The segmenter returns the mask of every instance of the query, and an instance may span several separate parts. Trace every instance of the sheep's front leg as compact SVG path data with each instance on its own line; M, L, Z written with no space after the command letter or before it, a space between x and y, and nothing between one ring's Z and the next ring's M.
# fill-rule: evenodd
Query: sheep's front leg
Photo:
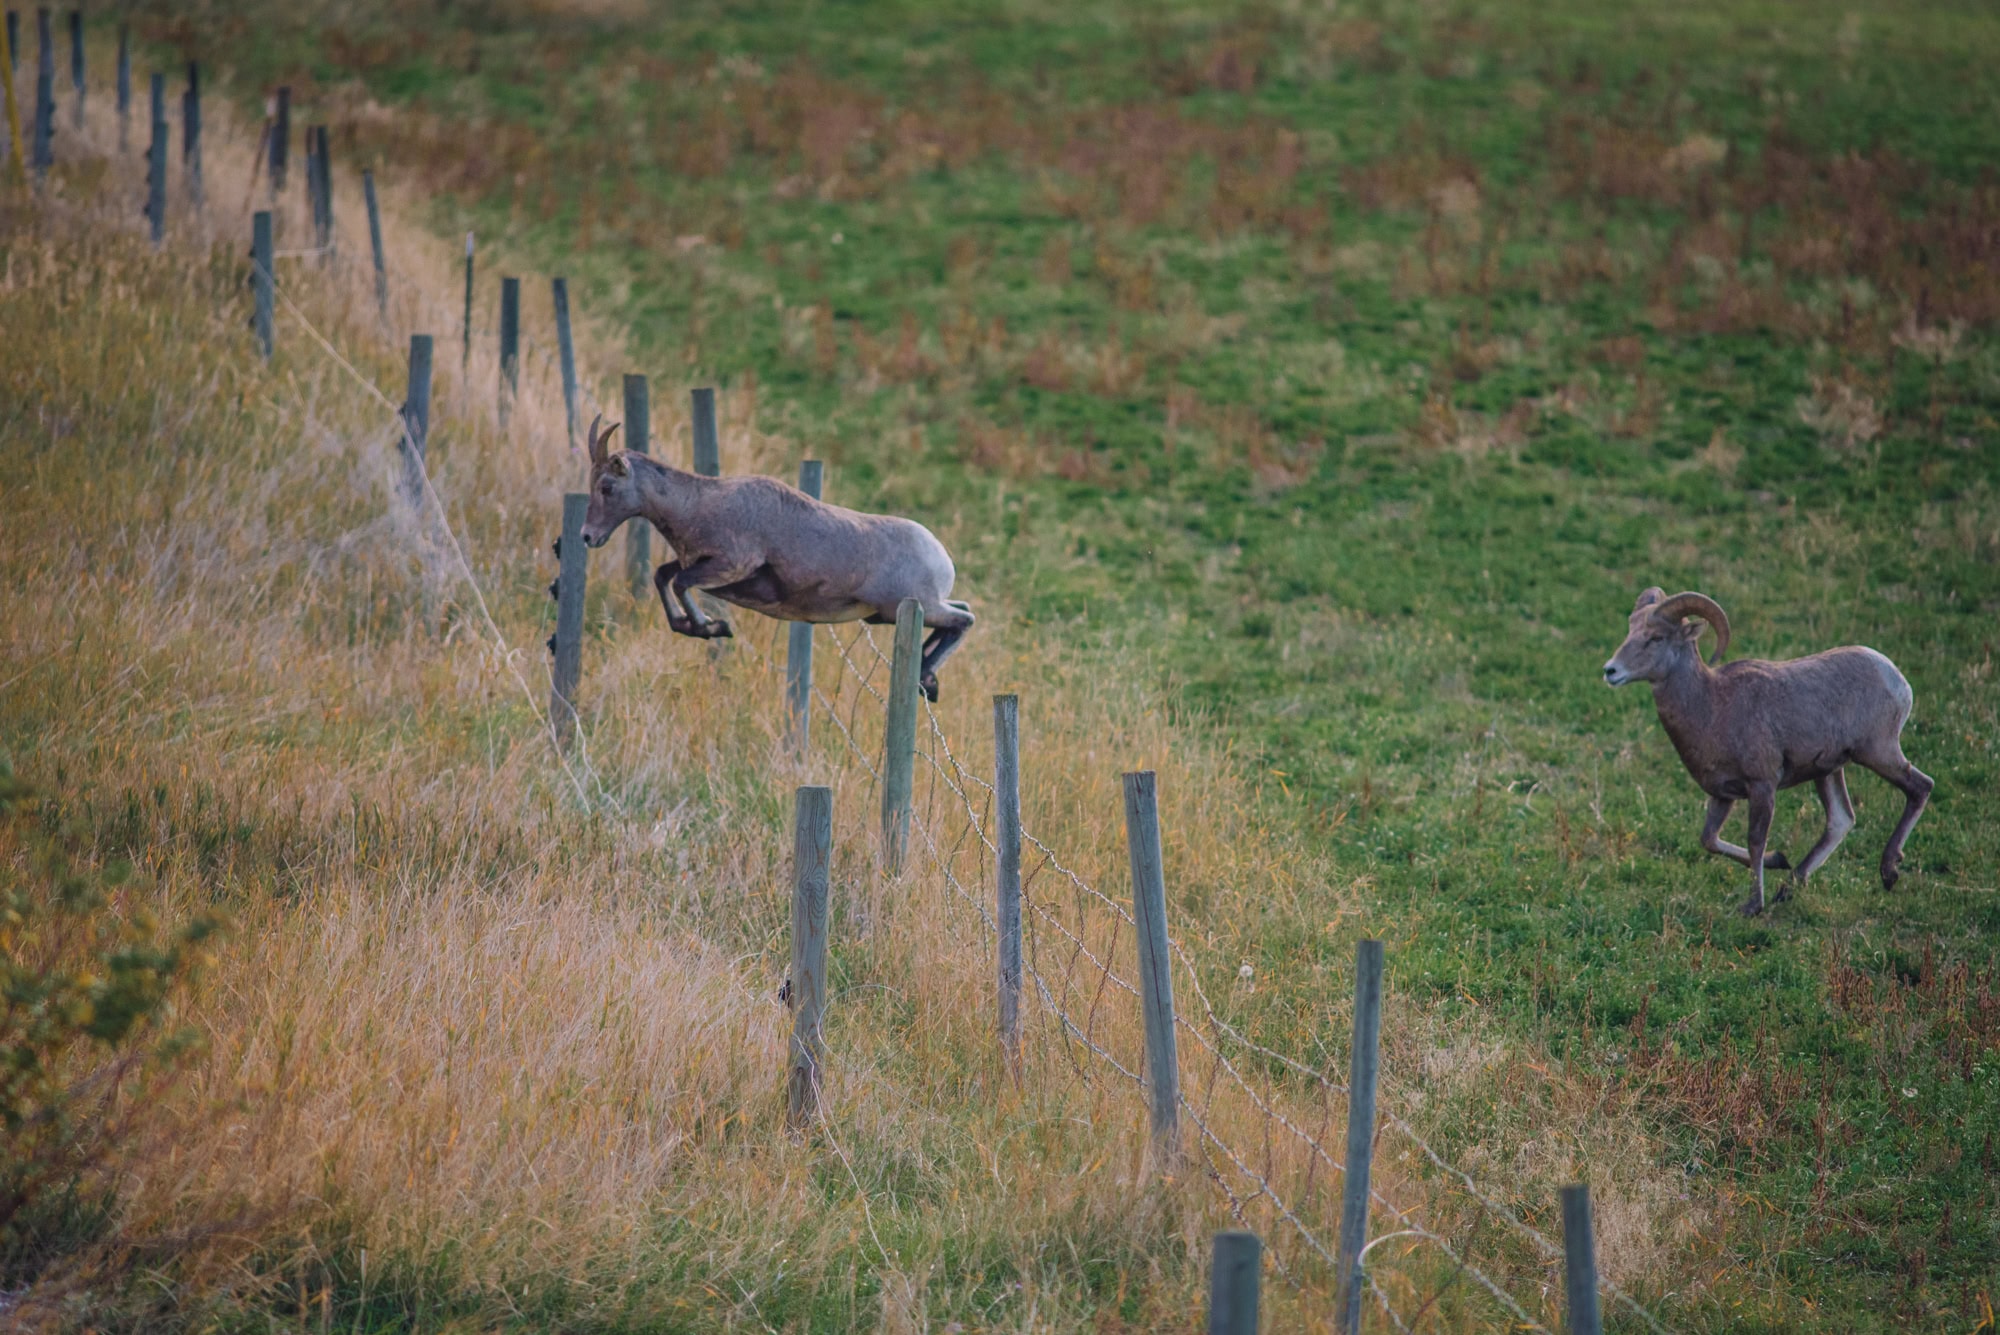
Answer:
M727 585L748 577L756 566L740 567L719 556L707 556L683 568L671 580L671 589L686 612L690 628L682 632L696 638L728 638L733 634L728 622L719 618L709 618L690 595L691 591Z
M1764 855L1775 810L1775 784L1767 781L1750 784L1749 793L1749 817L1747 839L1748 860L1753 874L1753 888L1750 896L1738 910L1745 917L1759 916L1765 909L1764 876Z
M1711 797L1708 803L1706 821L1700 837L1701 847L1706 851L1729 858L1747 867L1751 865L1748 849L1720 839L1720 831L1733 808L1733 802L1727 799ZM1766 869L1781 870L1789 869L1789 862L1781 851L1765 854L1763 864Z
M682 567L677 560L657 566L654 577L654 585L666 614L670 628L674 633L692 636L697 634L688 618L678 613L671 592L672 581L681 573Z

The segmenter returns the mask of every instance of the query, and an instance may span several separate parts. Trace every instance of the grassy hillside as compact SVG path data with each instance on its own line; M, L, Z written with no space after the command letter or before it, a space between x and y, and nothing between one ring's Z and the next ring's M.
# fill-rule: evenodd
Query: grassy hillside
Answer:
M471 225L525 269L571 274L583 309L625 335L595 366L724 385L725 463L785 473L802 454L828 458L835 499L920 514L949 538L984 619L948 678L945 726L978 766L986 689L1021 688L1048 757L1037 815L1107 888L1120 883L1117 768L1170 769L1175 915L1236 1020L1315 1064L1345 1053L1340 997L1355 935L1390 940L1395 1095L1450 1157L1542 1219L1572 1173L1607 1188L1607 1264L1679 1329L1969 1329L1999 1270L1993 645L2000 590L2000 304L1991 17L1975 7L1697 6L1642 20L1612 6L1197 10L1099 6L650 6L194 10L141 26L150 40L206 58L247 102L286 79L305 118L330 119L340 162L383 161L443 233ZM865 774L840 771L863 939L841 963L856 990L836 1065L857 1074L827 1142L800 1158L766 1134L775 1020L763 989L781 957L785 790L772 715L736 703L772 686L753 654L711 662L612 592L598 594L592 770L608 792L581 815L537 752L533 717L450 573L379 539L382 456L274 451L275 440L362 440L377 422L316 426L337 375L289 350L269 380L216 350L227 324L164 351L195 362L116 376L117 398L10 353L9 456L38 462L16 500L8 745L109 806L166 782L197 741L230 777L246 859L227 889L255 943L293 940L298 887L347 898L356 941L456 884L584 915L563 967L614 991L629 932L658 942L675 982L752 1017L738 1042L652 1034L688 1060L687 1158L584 1160L560 1206L600 1241L560 1253L489 1221L531 1211L396 1156L342 1163L338 1233L320 1215L236 1264L268 1279L309 1254L350 1317L505 1320L523 1276L563 1322L731 1327L1190 1325L1217 1198L1197 1181L1133 1216L1128 1188L1084 1171L1135 1156L1136 1110L1087 1085L1032 1082L995 1104L983 1028L962 994L989 969L970 919L939 919L950 893L883 897L865 868ZM1859 776L1860 828L1804 894L1756 923L1734 918L1741 877L1694 846L1702 807L1641 695L1597 681L1636 591L1655 582L1719 597L1745 656L1868 642L1900 663L1918 694L1906 748L1940 783L1893 896L1873 880L1895 795ZM443 485L510 643L535 643L548 516L567 476L546 402L504 442L483 410L490 375L451 390ZM161 356L138 308L47 286L104 263L23 222L14 336L96 319L79 368ZM200 435L299 471L282 507L190 472L168 386L207 385ZM1542 1272L1435 1176L1385 1154L1393 1183L1528 1298ZM57 576L83 560L64 514L182 496L111 549L136 572L81 599ZM52 420L148 439L153 481L60 466ZM1497 1312L1415 1257L1394 1292L1435 1327L1490 1329ZM203 662L272 664L164 715L160 688L91 691L161 661L206 682ZM206 274L147 269L194 322L228 306L236 277L219 249ZM446 305L403 313L448 335L453 253L413 234L391 250ZM410 933L412 956L496 948L477 919ZM54 660L58 624L162 635L181 634ZM212 586L181 585L207 532L239 535ZM1790 795L1777 830L1794 853L1817 832L1816 807ZM352 991L304 958L279 997ZM401 1265L365 1307L354 1248ZM1325 1280L1309 1266L1275 1301L1320 1312ZM398 986L322 1032L372 1035ZM199 838L148 816L133 849ZM396 385L395 342L369 331L378 381ZM385 1235L408 1192L440 1211ZM657 1213L632 1214L637 1181L669 1183ZM260 778L240 757L252 742L284 759ZM997 1161L1044 1137L1018 1183ZM510 1051L480 1087L503 1107Z

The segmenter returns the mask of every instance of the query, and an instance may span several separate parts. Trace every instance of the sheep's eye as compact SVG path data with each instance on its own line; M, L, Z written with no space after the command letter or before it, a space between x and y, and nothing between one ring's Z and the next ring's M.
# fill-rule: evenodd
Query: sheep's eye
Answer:
M1647 644L1655 644L1660 642L1664 637L1656 633L1648 636L1644 642Z
M613 491L613 483L608 477L600 483L600 490L603 494L608 495Z

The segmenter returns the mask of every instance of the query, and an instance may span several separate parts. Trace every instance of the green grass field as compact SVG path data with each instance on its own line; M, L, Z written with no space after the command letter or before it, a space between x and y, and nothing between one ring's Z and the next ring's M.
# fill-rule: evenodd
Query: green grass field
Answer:
M1988 1330L2000 1251L2000 685L1993 668L2000 599L2000 19L1981 5L1688 4L1646 16L1612 3L1213 7L1080 4L493 4L449 7L246 5L142 21L147 40L206 60L247 107L278 81L333 126L340 161L381 161L433 199L431 225L477 232L539 270L570 274L579 303L664 384L716 382L762 433L828 462L830 499L921 516L947 538L982 617L958 664L1011 643L1059 647L1076 678L1123 673L1237 776L1265 822L1304 849L1327 882L1279 910L1200 922L1189 929L1270 982L1249 1023L1302 1005L1287 988L1340 985L1356 933L1388 940L1392 989L1447 1039L1459 1026L1634 1114L1652 1137L1650 1172L1700 1206L1647 1296L1676 1330ZM1802 894L1752 922L1735 916L1747 877L1696 847L1703 807L1639 688L1611 692L1598 676L1642 587L1705 590L1731 613L1734 655L1779 658L1864 642L1897 661L1917 693L1905 749L1939 784L1892 894L1873 870L1901 797L1857 773L1858 829ZM1498 1078L1435 1143L1466 1154L1514 1095ZM1773 842L1797 857L1818 833L1818 806L1803 788L1782 796ZM931 1328L1041 1327L940 1297ZM1125 1328L1120 1296L1083 1287L1073 1328ZM776 1328L835 1330L858 1318L802 1298Z

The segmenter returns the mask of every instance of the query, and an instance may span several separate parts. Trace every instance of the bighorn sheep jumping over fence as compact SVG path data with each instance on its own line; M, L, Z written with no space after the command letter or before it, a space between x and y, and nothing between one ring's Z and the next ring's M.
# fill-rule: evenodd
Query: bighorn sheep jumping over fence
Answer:
M1710 797L1701 846L1753 869L1753 891L1739 911L1753 917L1765 909L1764 871L1789 869L1783 853L1765 852L1778 790L1813 781L1827 816L1824 832L1774 899L1782 901L1831 855L1855 823L1843 769L1850 761L1871 769L1906 795L1906 806L1881 858L1880 873L1885 890L1896 884L1904 845L1935 784L1903 755L1899 735L1914 703L1910 685L1888 658L1872 649L1852 645L1785 662L1742 660L1715 669L1730 639L1728 618L1719 605L1703 594L1688 591L1668 597L1656 586L1641 593L1630 617L1628 636L1602 671L1613 688L1638 679L1652 683L1659 718L1691 776ZM1747 849L1720 840L1719 833L1736 800L1750 801ZM1718 644L1706 665L1696 651L1703 620L1714 627Z
M608 452L607 441L619 424L602 427L599 416L589 430L590 500L581 536L588 547L597 548L629 517L650 521L672 547L676 559L658 567L654 581L673 632L697 638L729 637L729 623L705 615L689 595L693 589L777 619L818 623L894 624L900 601L917 598L931 633L924 646L919 682L930 701L938 700L937 672L976 620L968 604L947 598L956 577L952 559L937 538L923 525L904 518L860 513L822 502L770 477L706 478L628 451Z

